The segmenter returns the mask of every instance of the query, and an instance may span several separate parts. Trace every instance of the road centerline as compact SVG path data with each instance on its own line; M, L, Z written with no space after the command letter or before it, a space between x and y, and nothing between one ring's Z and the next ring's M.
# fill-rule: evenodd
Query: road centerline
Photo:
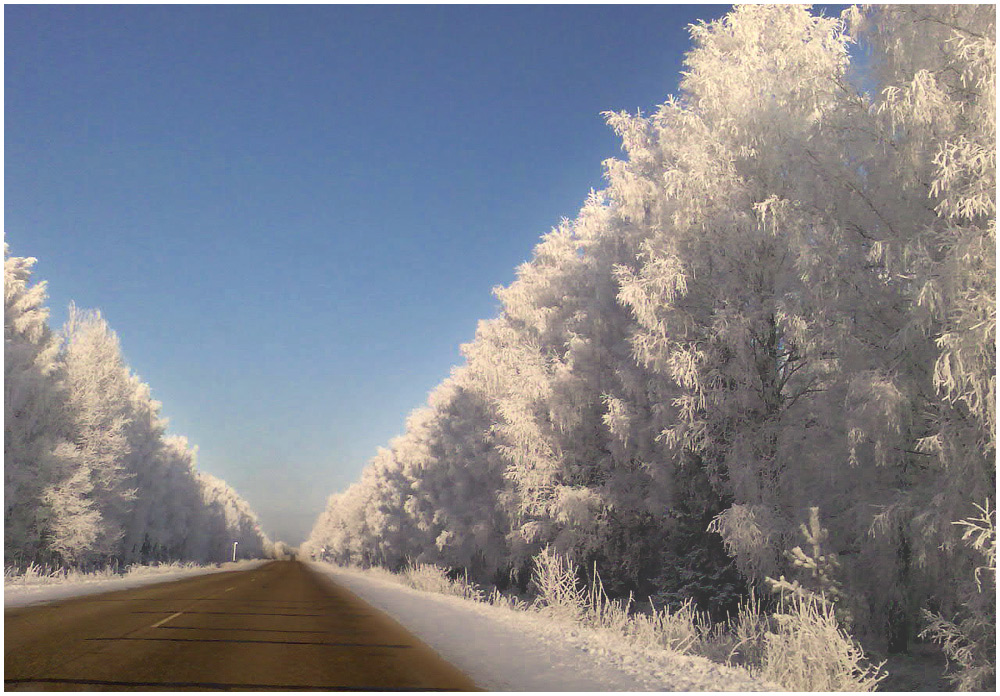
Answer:
M184 612L177 612L161 620L156 622L149 626L149 628L155 628L159 627L173 619L183 615Z

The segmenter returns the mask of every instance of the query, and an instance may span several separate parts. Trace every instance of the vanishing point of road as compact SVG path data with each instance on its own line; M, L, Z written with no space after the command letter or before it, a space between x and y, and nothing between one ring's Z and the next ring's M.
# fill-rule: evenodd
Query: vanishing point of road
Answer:
M215 573L177 581L5 611L5 690L465 690L476 690L471 680L387 616L299 562L272 562L252 570Z

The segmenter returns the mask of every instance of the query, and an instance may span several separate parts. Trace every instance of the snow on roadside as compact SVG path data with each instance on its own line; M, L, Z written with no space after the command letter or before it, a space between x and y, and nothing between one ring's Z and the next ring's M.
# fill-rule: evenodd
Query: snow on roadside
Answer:
M313 561L308 564L393 617L485 689L499 691L767 691L773 688L741 669L724 666L702 658L659 649L641 649L594 629L558 621L544 615L416 590L374 574Z
M89 575L81 574L68 578L49 578L44 576L26 581L20 578L4 579L4 609L15 608L87 595L97 594L182 579L198 575L231 571L249 570L270 561L262 560L242 560L215 565L180 568L171 565L134 567L127 575L111 576L99 573Z

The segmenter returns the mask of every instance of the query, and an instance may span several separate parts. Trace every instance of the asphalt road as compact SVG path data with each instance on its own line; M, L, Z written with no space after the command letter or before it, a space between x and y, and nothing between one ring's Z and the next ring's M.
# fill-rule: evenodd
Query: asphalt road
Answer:
M5 690L457 690L477 689L471 681L398 624L345 589L296 562L273 562L254 570L211 574L168 583L5 611Z

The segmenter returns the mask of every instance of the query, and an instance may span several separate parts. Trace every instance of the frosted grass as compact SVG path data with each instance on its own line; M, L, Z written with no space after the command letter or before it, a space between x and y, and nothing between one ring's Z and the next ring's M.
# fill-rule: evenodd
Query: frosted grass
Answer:
M776 615L765 614L757 597L751 596L728 621L714 623L689 600L678 607L637 607L631 596L625 599L609 599L595 566L589 587L578 584L578 567L569 559L546 549L535 558L532 581L537 593L531 602L493 590L488 594L464 576L452 580L445 570L432 564L411 565L397 575L381 568L351 570L423 591L457 597L526 614L533 614L562 625L566 635L576 637L585 633L603 649L622 654L649 655L659 651L707 659L730 668L744 669L751 677L788 691L873 691L884 676L881 665L870 665L857 643L839 627L831 607L801 597L785 603Z

